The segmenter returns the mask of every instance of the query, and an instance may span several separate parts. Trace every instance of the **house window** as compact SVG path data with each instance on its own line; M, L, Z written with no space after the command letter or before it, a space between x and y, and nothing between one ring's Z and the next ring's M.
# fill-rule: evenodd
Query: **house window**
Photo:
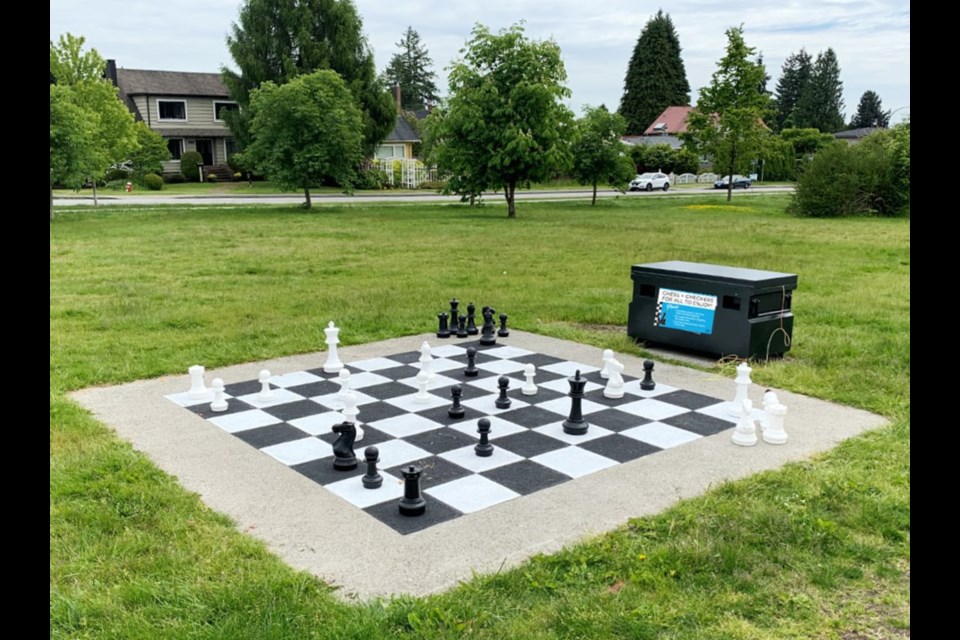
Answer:
M183 139L179 138L169 138L166 144L171 155L171 160L179 160L181 157L183 149Z
M213 101L214 113L214 120L220 122L224 121L222 115L223 111L234 110L238 109L238 106L236 102Z
M170 120L187 121L186 102L182 100L157 100L159 116L159 120Z
M405 157L404 149L404 145L381 145L376 152L376 157L380 159L392 159L397 158L401 159Z

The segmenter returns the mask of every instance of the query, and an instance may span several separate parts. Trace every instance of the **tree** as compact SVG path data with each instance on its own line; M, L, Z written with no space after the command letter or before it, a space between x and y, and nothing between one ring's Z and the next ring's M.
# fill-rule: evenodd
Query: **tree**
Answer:
M281 86L269 81L251 93L249 109L251 116L250 126L253 142L243 151L244 159L283 188L303 188L305 195L304 208L311 209L310 187L330 178L349 192L356 177L356 170L362 157L362 115L346 83L333 70L321 70L311 74L298 76Z
M861 97L858 106L857 111L849 125L850 129L875 127L884 129L888 127L891 113L882 109L881 99L878 94L871 90L867 90Z
M383 77L385 84L391 87L399 84L401 91L401 104L404 109L418 110L438 102L436 75L431 69L432 61L420 40L420 36L412 27L408 27L401 40L395 44L401 51L392 57Z
M302 74L327 69L337 72L350 89L362 113L362 129L365 152L370 155L395 125L396 109L392 96L377 77L373 55L362 33L362 22L351 0L245 0L227 38L228 49L239 71L221 68L222 79L241 108L226 113L226 119L235 138L243 149L250 144L248 105L251 92L268 81L283 84Z
M690 88L680 54L681 50L678 37L670 16L660 10L645 26L635 46L624 81L624 91L618 112L626 119L626 131L635 134L641 134L669 106L690 104Z
M510 219L515 217L515 193L518 185L549 179L554 173L568 168L572 160L569 144L573 115L560 101L571 94L564 85L566 74L558 45L553 41L534 41L526 39L522 25L514 25L495 34L478 23L472 31L472 38L461 52L463 58L454 62L449 73L450 99L425 128L438 167L452 174L450 188L466 199L488 189L503 189Z
M686 142L692 145L701 153L709 156L730 175L747 166L760 153L769 130L764 122L770 111L770 97L760 90L766 72L762 65L749 59L756 51L745 44L742 26L726 30L728 41L725 55L718 63L710 84L700 89L698 102L688 119L688 132L684 136ZM728 185L727 201L732 200L732 179Z
M801 95L796 106L793 126L800 128L816 128L825 133L833 133L839 131L844 127L845 119L843 113L842 85L838 61L834 51L829 48L824 52L819 53L812 67L810 79L806 89Z
M573 147L573 176L581 185L591 184L593 189L592 206L596 204L597 185L601 181L621 190L634 177L635 167L625 152L625 146L620 139L625 129L626 123L622 116L610 113L604 105L596 108L585 106L583 117L576 122Z
M777 131L798 126L795 120L795 111L801 96L808 90L812 72L812 57L802 48L798 53L794 53L788 56L784 63L776 89L776 115L774 119L774 126Z
M134 124L137 143L137 148L129 155L133 168L133 176L142 181L143 176L149 173L162 174L162 162L170 159L171 155L166 141L162 136L151 129L143 121L139 121Z
M79 187L88 175L90 166L96 161L96 144L95 131L88 114L75 104L69 87L51 84L50 89L50 219L54 220L53 199L53 187L57 184Z

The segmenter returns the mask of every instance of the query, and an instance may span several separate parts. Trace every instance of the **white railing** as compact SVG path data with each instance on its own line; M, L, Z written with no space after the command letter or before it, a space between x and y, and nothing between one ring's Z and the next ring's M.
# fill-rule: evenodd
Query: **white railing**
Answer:
M377 159L377 168L386 174L388 182L391 186L412 189L418 188L422 182L435 181L437 177L437 171L435 167L428 167L418 160L414 159Z
M699 175L696 181L699 183L713 183L719 179L718 175L714 173L705 173Z
M676 179L676 184L686 184L695 183L699 180L696 174L689 173L685 173L680 175Z

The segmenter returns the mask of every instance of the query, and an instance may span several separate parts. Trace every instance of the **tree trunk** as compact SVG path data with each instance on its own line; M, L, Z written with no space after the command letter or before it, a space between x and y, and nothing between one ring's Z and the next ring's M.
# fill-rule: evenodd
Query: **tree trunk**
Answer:
M505 194L508 206L508 218L516 218L515 205L515 194L516 182L512 181L506 185Z
M728 189L727 198L728 203L732 201L733 179L733 170L735 163L735 158L736 156L735 151L731 153L728 174L729 177L727 191Z
M304 187L305 195L305 199L304 208L309 211L312 207L312 203L310 194L309 187L305 185Z
M594 180L593 185L592 206L595 206L597 193L597 182L595 181Z
M93 192L94 206L96 207L98 204L97 194L96 187L96 181L95 177L92 181L93 185Z

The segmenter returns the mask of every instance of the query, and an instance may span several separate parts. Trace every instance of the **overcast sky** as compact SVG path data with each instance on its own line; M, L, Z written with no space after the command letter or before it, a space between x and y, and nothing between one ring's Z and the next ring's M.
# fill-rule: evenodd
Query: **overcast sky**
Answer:
M771 80L767 88L774 91L786 57L804 47L813 57L831 47L837 55L843 84L844 116L849 122L865 90L876 91L885 110L894 110L893 124L909 114L910 60L910 5L903 0L785 0L753 3L724 0L677 0L664 4L619 0L509 0L354 0L380 72L398 50L396 45L408 26L417 31L433 62L441 95L447 92L446 69L459 54L478 22L495 32L524 20L527 37L539 40L552 39L559 43L572 95L567 104L580 116L583 106L604 104L612 110L619 106L628 62L642 29L661 7L672 19L677 32L694 105L699 87L707 86L726 45L725 29L743 24L746 43L761 53ZM67 32L86 37L86 45L124 68L216 72L224 65L234 66L224 40L238 14L241 0L51 0L51 41Z

